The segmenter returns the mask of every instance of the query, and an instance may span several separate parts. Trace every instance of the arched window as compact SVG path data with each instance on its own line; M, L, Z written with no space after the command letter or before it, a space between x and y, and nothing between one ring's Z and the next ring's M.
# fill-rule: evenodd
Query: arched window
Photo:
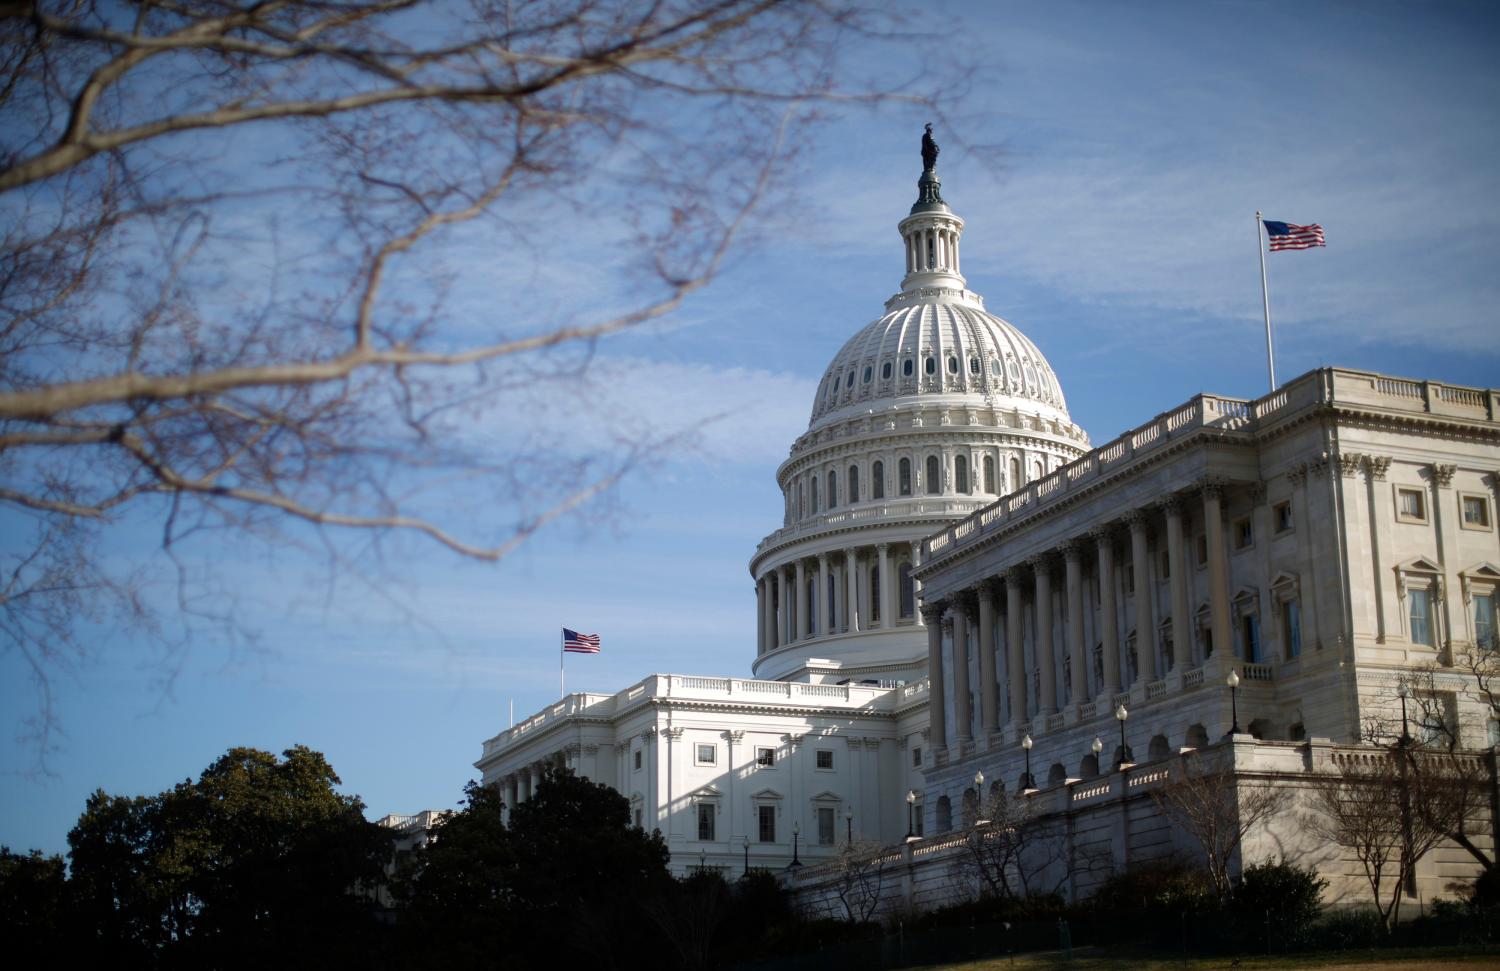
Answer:
M929 456L926 461L926 492L930 495L940 494L942 485L938 458L934 456Z
M931 375L936 373L936 362L934 357L927 357L925 360L924 369L926 374Z
M808 608L808 636L819 634L817 619L818 615L817 585L815 576L808 576L805 583Z
M795 518L800 520L803 515L803 496L801 484L799 483L794 486L795 492Z
M890 379L892 375L892 363L888 361L882 365L882 379Z
M871 619L877 622L881 620L880 608L881 598L881 577L878 565L873 565L869 572L869 582L870 586L869 597Z
M1085 779L1092 779L1099 776L1098 758L1091 753L1083 758L1080 767L1080 778Z
M829 571L826 593L826 630L831 633L837 629L836 606L837 579L832 571Z
M1065 767L1060 763L1054 763L1049 767L1048 778L1048 785L1057 785L1065 782L1067 777Z
M1002 370L1000 362L998 358L992 358L991 363L991 371L994 376L998 377L1002 375Z
M846 384L846 388L852 388L855 380L855 371L851 369L847 375Z
M816 514L819 510L819 479L817 475L810 476L810 505L809 514Z
M911 566L910 562L903 562L899 569L900 591L900 617L905 618L914 618L915 610L914 583L912 577Z
M972 826L978 821L979 799L978 795L974 788L965 788L962 798L962 821L964 826Z
M1009 474L1008 491L1016 491L1021 485L1021 465L1019 460L1015 457L1011 457L1009 461Z
M903 376L910 377L914 371L914 361L910 358L906 358L903 363Z
M873 499L884 499L884 475L883 462L877 460L873 463L872 470L871 495Z
M858 467L852 464L848 470L847 484L848 496L848 503L853 504L859 501L859 480Z
M1148 746L1148 759L1153 760L1165 758L1170 754L1170 747L1168 741L1165 736L1159 734L1152 737Z
M944 833L952 830L952 819L951 802L948 796L944 795L937 800L936 809L935 829L939 833Z
M988 455L983 460L984 493L992 494L996 494L995 470L995 460L993 456Z
M1043 463L1039 460L1033 463L1033 479L1041 479L1045 474Z
M959 368L957 356L949 356L947 363L948 370L950 374L956 374Z
M912 475L911 462L909 458L901 458L898 465L898 493L902 496L912 496Z
M955 456L955 488L958 493L965 494L969 493L968 482L968 465L966 456L962 455Z
M838 496L836 471L828 471L827 488L827 505L829 509L835 508L838 504Z
M1208 744L1208 737L1206 729L1200 722L1189 727L1185 737L1185 742L1187 746L1199 749L1206 747Z
M865 383L869 383L873 376L873 367L868 365L864 369L862 381Z
M970 374L977 375L981 374L981 365L979 357L972 357L970 360Z

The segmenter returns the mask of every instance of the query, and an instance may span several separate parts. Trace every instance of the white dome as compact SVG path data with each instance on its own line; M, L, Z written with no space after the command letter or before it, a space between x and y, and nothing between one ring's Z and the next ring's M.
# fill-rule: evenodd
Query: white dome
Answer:
M812 409L810 426L892 406L943 403L941 399L980 398L986 406L1013 407L1067 421L1066 404L1057 377L1035 344L1008 322L984 311L971 293L955 299L905 292L890 301L900 305L856 333L835 356L821 382Z

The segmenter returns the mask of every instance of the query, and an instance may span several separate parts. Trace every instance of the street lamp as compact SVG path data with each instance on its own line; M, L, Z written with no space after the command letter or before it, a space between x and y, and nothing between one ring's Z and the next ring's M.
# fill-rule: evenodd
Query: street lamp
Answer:
M986 825L990 822L988 819L978 818L983 815L984 800L983 787L985 779L982 770L976 770L974 778L974 783L976 796L975 811L976 818L975 823L976 826Z
M1239 734L1240 730L1237 719L1237 704L1236 691L1240 681L1240 677L1234 669L1231 669L1227 677L1226 682L1231 691L1232 715L1232 721L1231 734Z
M1402 725L1401 744L1405 746L1410 744L1411 740L1408 729L1406 702L1409 695L1409 690L1405 682L1402 681L1398 683L1397 692L1401 702L1402 720Z
M699 870L700 874L706 873L706 849L702 849L700 852L700 866Z
M846 807L844 814L846 822L846 842L852 845L852 821L854 817L854 812L851 804Z
M1123 768L1127 761L1128 757L1126 742L1125 723L1129 716L1129 712L1121 702L1113 713L1120 725L1120 758L1116 765L1117 769Z
M915 802L917 798L917 794L915 790L909 790L906 796L906 800L908 807L908 831L906 835L906 840L911 840L915 838L913 816Z
M1028 732L1023 738L1021 744L1025 754L1025 770L1022 787L1023 791L1028 791L1034 789L1033 780L1030 765L1030 753L1034 743Z
M1097 735L1091 746L1091 749L1095 758L1095 773L1098 774L1098 760L1103 748L1103 744L1101 739Z
M787 869L801 868L802 864L799 857L800 831L800 823L795 820L793 824L794 844L794 857Z
M747 878L750 873L749 850L751 842L747 834L741 838L744 852L744 871Z

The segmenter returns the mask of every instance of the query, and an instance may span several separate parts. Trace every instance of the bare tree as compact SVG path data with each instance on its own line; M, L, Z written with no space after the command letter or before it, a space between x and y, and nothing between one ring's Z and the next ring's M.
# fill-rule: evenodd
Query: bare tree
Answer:
M1231 866L1246 834L1272 817L1285 811L1290 804L1291 792L1268 781L1257 781L1235 773L1220 763L1208 761L1209 757L1193 751L1169 768L1167 779L1150 793L1158 810L1172 819L1199 844L1204 863L1215 890L1221 898L1227 898L1233 888L1230 876Z
M880 906L885 867L890 850L876 841L860 840L842 844L832 862L834 873L833 889L848 921L866 922L871 920Z
M1401 899L1417 861L1443 838L1443 834L1405 811L1403 804L1404 781L1399 752L1360 752L1335 757L1336 771L1319 778L1313 786L1309 812L1303 815L1304 825L1311 834L1351 851L1361 865L1375 905L1388 931L1398 921Z
M1011 899L1056 892L1068 878L1069 874L1092 870L1098 860L1078 858L1069 861L1067 841L1060 820L1044 818L1036 812L1034 801L1029 796L1008 794L1003 788L993 790L978 810L978 822L971 832L956 866L959 877L982 896ZM1049 873L1057 878L1048 882Z
M656 437L627 431L574 447L554 428L521 428L507 416L550 407L534 389L549 378L577 383L601 339L661 318L706 283L796 147L811 104L901 92L906 78L838 83L846 43L883 37L890 19L829 2L509 0L206 0L200 3L21 0L0 15L0 494L12 522L4 549L0 637L26 660L41 690L39 735L52 725L47 673L83 648L76 603L165 634L166 620L234 621L233 600L184 563L196 535L309 546L341 565L373 558L396 535L422 536L467 557L497 561L548 522L583 508L649 454ZM547 279L547 240L587 213L613 236L605 252L574 257L631 284L617 296L585 301ZM100 556L101 529L154 522L178 599L173 612L152 612L135 576ZM481 242L495 285L478 286L461 265Z

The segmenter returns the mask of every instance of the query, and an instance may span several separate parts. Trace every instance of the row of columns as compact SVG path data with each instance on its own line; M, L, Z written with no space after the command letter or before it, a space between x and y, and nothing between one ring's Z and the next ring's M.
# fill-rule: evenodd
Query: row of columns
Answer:
M888 543L875 544L875 561L872 565L879 577L878 623L861 613L859 557L860 547L848 547L837 553L820 553L815 556L818 598L818 617L814 617L808 598L809 559L802 557L767 571L757 580L757 654L763 654L796 641L840 631L852 633L865 629L893 626L899 620L900 600L899 579L893 567L900 562ZM831 558L842 555L844 582L837 591L831 623L826 598L834 568ZM920 561L920 540L908 543L913 567Z
M994 643L996 602L1003 581L992 576L946 600L924 603L920 609L928 627L930 739L935 751L948 748L945 698L943 630L952 627L955 733L958 744L971 741L968 647L970 624L978 625L981 730L986 734L999 731ZM1056 713L1058 671L1053 650L1053 574L1057 551L1049 551L1003 570L1005 614L1004 647L1009 675L1010 726L1018 728L1032 717ZM1098 696L1111 700L1122 691L1116 594L1115 527L1106 524L1089 532L1088 540L1074 538L1061 544L1065 589L1065 648L1070 674L1070 696L1075 704L1090 700L1084 625L1083 557L1091 539L1099 572L1103 682ZM1222 516L1223 484L1214 480L1199 487L1206 535L1211 628L1214 645L1227 653L1232 642L1226 549ZM1153 645L1155 625L1146 510L1134 510L1126 515L1138 634L1138 682L1144 684L1159 679ZM1166 519L1171 595L1171 655L1180 664L1190 658L1192 622L1183 552L1184 501L1175 495L1158 504ZM1035 672L1026 668L1024 614L1028 571L1035 605ZM1034 672L1039 683L1037 711L1028 714L1027 683Z
M906 236L907 273L935 270L959 273L959 248L960 232L955 228L933 226L910 231Z

